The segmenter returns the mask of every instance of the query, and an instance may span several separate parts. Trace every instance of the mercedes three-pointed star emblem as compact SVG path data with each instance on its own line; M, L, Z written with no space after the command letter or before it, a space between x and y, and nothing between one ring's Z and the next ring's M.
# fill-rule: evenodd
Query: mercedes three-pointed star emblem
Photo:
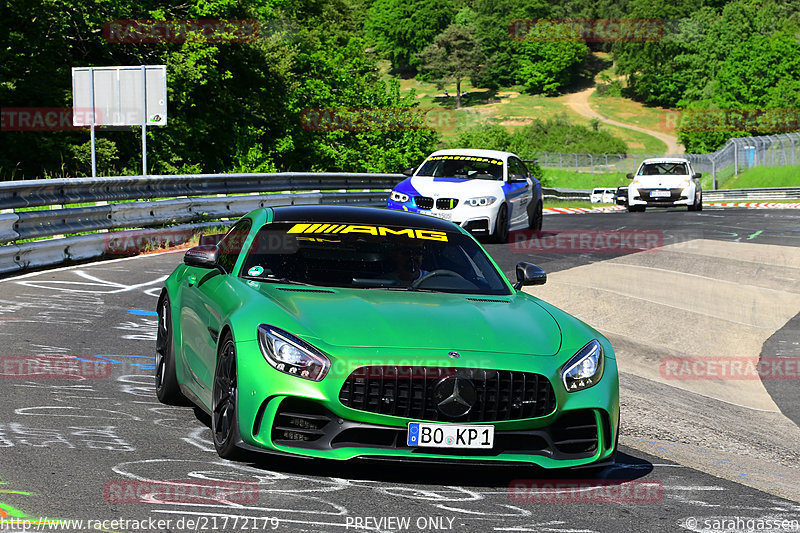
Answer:
M435 402L440 413L451 418L456 418L468 414L474 405L477 399L477 392L475 386L470 380L463 377L449 377L440 381L436 386L433 393Z

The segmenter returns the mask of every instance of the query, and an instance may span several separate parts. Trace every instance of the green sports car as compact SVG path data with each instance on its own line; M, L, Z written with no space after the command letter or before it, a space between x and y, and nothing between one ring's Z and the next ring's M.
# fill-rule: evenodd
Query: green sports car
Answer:
M423 215L383 209L341 206L289 206L255 210L238 221L218 243L188 249L182 263L166 280L158 304L159 325L156 352L156 392L160 401L173 404L187 398L210 414L214 444L220 456L230 459L243 449L338 460L379 459L528 464L548 468L600 466L613 461L618 442L619 414L618 371L612 347L602 335L581 321L521 290L523 286L544 284L547 274L531 263L518 263L513 286L483 248L464 230L450 222Z

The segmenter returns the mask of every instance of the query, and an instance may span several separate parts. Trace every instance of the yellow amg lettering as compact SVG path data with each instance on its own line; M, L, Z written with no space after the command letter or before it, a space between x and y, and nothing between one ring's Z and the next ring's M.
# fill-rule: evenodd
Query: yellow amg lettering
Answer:
M310 224L304 223L299 223L301 224L296 224L291 228L286 232L288 233L304 233L306 229L310 226Z
M415 230L416 238L421 239L432 240L446 242L449 241L445 232L427 230L421 230L417 229L419 230Z
M414 234L413 230L409 228L407 229L403 229L395 231L389 228L383 227L379 227L379 236L385 236L388 234L401 235L405 234L410 238L414 238Z
M353 233L365 233L373 235L378 235L377 228L373 226L365 226L351 225L344 229L340 234Z

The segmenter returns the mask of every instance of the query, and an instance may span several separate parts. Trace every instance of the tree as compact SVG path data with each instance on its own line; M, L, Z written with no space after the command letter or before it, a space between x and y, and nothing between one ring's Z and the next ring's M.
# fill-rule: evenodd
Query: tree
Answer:
M454 10L451 0L375 0L365 24L368 36L376 45L377 51L390 60L393 68L400 72L413 73L418 64L418 54L440 33L453 21Z
M444 32L437 36L432 44L425 48L419 55L421 71L430 73L433 77L439 80L456 80L456 108L460 108L461 102L461 80L470 75L478 75L484 67L485 58L480 44L476 38L472 27L455 23L447 27Z

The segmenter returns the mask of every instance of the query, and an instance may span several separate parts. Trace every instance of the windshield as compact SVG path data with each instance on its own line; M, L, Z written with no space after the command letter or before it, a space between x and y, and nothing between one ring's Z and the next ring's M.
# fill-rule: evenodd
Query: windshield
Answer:
M503 278L473 239L460 233L390 226L340 224L277 223L266 225L260 229L247 254L241 273L242 277L267 282L297 283L321 286L393 290L419 290L490 295L509 295L510 291Z
M430 157L421 167L416 176L423 176L470 179L503 180L503 163L501 159L456 155L440 155Z
M637 175L679 175L683 176L688 175L687 165L684 163L651 163L649 164L644 164L641 166Z

